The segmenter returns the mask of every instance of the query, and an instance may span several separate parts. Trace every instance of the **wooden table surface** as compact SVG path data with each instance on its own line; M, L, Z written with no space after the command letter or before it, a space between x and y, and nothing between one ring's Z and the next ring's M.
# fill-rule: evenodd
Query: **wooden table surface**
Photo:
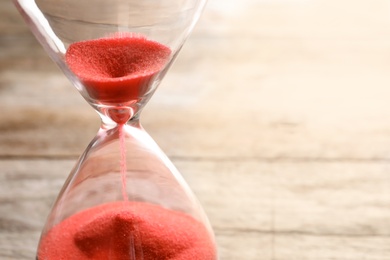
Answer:
M248 0L234 1L210 0L198 25L155 95L142 114L142 124L179 169L202 203L215 230L221 260L390 260L390 1L380 0ZM0 1L0 259L34 259L40 232L53 201L76 160L96 133L99 125L99 118L46 55L33 37L10 1Z

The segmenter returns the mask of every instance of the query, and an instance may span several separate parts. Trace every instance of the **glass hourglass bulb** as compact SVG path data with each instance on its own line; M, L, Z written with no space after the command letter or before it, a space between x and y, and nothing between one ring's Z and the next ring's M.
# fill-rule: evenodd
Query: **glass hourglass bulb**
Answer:
M206 216L192 192L168 158L141 126L139 120L140 113L162 79L197 20L205 4L205 0L168 0L160 1L116 0L112 1L100 0L83 1L77 0L13 0L32 31L48 53L87 101L100 115L102 124L97 134L73 168L54 204L43 229L37 252L37 260L64 259L106 259L112 260L129 259L216 260L217 254L213 233Z

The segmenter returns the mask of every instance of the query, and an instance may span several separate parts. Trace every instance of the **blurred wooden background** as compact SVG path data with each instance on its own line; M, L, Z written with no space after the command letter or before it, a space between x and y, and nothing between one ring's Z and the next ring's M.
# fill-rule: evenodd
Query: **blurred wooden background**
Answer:
M221 260L390 260L390 0L250 0L232 1L210 0L200 21L163 83L144 111L142 118L143 125L180 170L204 206L215 230ZM46 55L33 37L10 1L0 1L0 259L33 259L40 232L51 204L76 160L96 133L99 123L98 117Z

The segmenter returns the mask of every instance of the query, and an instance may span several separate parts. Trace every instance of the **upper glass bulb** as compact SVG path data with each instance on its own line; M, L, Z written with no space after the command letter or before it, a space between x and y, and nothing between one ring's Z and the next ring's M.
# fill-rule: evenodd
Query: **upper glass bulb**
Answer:
M94 0L90 1L72 0L13 0L29 24L32 31L50 56L60 67L86 100L97 110L104 120L119 123L125 122L137 115L153 93L198 19L206 1L202 0L166 0L162 1L148 0Z

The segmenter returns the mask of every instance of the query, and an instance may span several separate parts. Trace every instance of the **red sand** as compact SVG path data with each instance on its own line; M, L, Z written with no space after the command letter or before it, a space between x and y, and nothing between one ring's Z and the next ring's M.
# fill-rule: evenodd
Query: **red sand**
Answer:
M121 153L120 164L121 179L122 187L122 196L124 201L128 201L127 188L127 181L126 177L127 171L126 152L126 140L124 125L122 124L123 125L119 125L119 133L120 153Z
M216 260L216 255L214 244L207 231L202 224L186 214L166 209L159 206L140 202L113 202L88 209L71 216L52 228L42 239L38 249L38 260L60 260L64 259L81 260L136 260Z
M147 92L154 79L154 76L164 68L170 56L171 52L169 48L157 42L151 41L143 37L124 34L111 37L93 40L77 42L70 45L65 56L66 62L71 71L79 78L85 87L91 98L103 103L117 104L124 103L136 100Z

